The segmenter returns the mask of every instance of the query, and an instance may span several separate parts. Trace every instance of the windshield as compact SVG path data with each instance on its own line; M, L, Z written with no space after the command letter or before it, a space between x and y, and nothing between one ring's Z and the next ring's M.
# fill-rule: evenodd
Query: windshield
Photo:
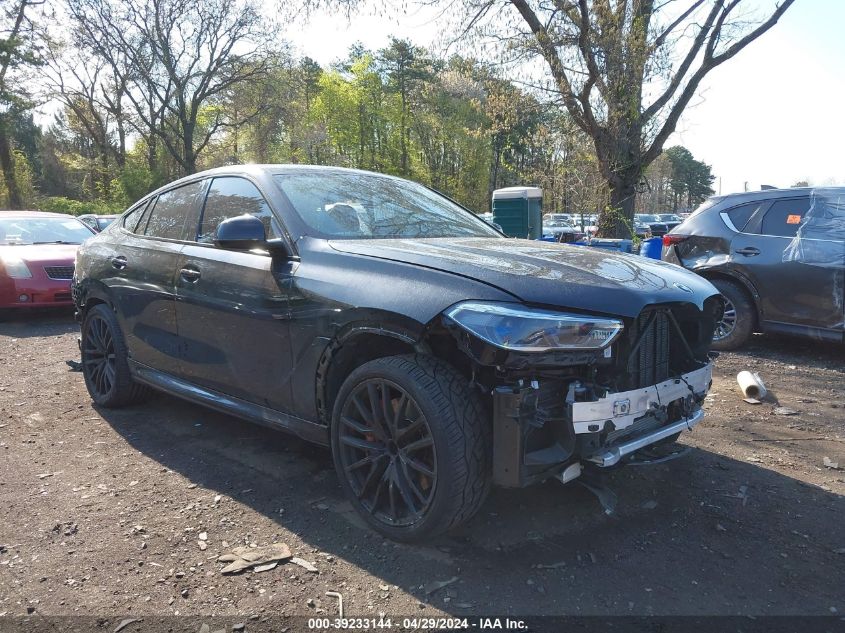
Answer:
M92 231L75 218L67 217L39 217L0 217L0 245L17 245L57 243L80 244L86 239L92 237Z
M442 196L418 184L408 181L371 174L348 172L315 171L299 173L277 174L274 179L302 219L318 236L329 238L374 238L503 237L496 230L473 214Z
M97 217L97 225L101 231L108 227L112 223L113 223L116 218L115 216L109 216L105 217Z
M679 217L673 214L662 214L658 216L661 221L679 221L680 219Z
M636 219L642 222L657 222L658 220L657 216L653 215L645 214L640 214L636 216Z

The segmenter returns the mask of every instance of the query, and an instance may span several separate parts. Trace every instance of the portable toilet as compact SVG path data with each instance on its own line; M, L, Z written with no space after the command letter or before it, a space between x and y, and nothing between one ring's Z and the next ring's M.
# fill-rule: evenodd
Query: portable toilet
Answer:
M511 237L527 239L539 239L542 235L542 189L538 187L511 187L495 190L492 195L493 221L500 226L505 234Z

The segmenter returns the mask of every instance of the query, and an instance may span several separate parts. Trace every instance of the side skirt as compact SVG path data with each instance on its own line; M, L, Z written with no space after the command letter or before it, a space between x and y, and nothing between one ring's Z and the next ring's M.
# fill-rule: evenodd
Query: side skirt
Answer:
M761 330L765 333L779 333L792 336L803 337L819 340L827 340L839 343L845 342L845 331L827 328L787 323L775 321L763 321Z
M328 429L323 425L306 420L214 391L206 389L130 360L129 365L133 378L139 382L169 394L270 428L279 429L292 433L305 440L325 446L330 444Z

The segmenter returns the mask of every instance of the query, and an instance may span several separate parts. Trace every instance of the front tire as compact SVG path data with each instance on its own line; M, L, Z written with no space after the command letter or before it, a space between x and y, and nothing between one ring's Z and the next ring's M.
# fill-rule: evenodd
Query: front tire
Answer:
M458 526L476 513L490 489L492 444L491 428L483 413L481 401L466 379L450 366L434 358L422 354L375 359L354 370L342 385L335 402L332 421L332 447L334 462L342 488L363 519L378 532L396 541L414 541L432 537Z
M109 307L103 304L97 304L86 312L82 325L81 340L82 370L86 387L93 401L98 405L109 408L118 408L137 402L147 394L147 388L133 381L129 370L127 348L115 314Z
M746 343L752 334L755 320L755 310L753 302L744 290L735 282L718 278L710 281L719 291L725 301L725 311L723 317L717 325L711 346L714 350L725 351L737 349Z

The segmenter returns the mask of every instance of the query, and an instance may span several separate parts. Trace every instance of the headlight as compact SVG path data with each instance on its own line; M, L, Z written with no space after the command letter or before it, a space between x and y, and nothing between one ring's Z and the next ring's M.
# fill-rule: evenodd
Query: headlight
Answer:
M6 273L9 277L18 279L31 278L32 276L31 272L24 261L19 256L7 254L0 256L0 260L5 268Z
M448 309L445 314L464 329L490 344L505 349L524 352L538 352L558 349L565 350L580 350L603 349L610 345L623 329L623 324L619 320L593 316L549 311L527 307L519 304L501 303L463 302Z

